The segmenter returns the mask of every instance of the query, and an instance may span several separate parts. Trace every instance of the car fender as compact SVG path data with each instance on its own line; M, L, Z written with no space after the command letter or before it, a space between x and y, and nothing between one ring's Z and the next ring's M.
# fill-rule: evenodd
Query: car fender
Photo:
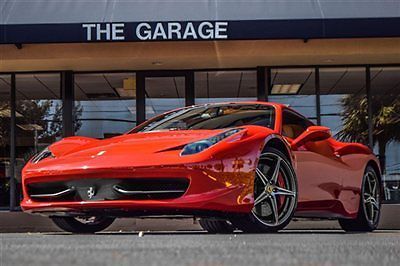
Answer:
M73 136L75 137L68 137L61 140L49 146L49 150L53 153L55 157L61 156L71 152L76 148L99 141L99 140L93 138L77 136Z
M285 138L280 135L276 133L272 133L267 136L264 141L264 144L262 149L264 149L268 147L272 147L280 150L285 154L292 165L294 168L294 156L289 143ZM277 146L277 144L278 143L281 145ZM281 149L283 148L284 150Z

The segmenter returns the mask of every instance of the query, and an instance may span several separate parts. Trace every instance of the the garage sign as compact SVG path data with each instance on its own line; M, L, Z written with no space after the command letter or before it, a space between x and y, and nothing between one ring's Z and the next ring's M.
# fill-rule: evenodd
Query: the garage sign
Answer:
M201 22L150 22L132 23L128 24L124 23L86 23L82 24L82 29L85 31L86 41L113 41L136 40L140 41L153 40L207 40L228 39L228 22L220 21L203 21Z
M278 19L264 20L260 19L254 20L229 20L177 21L152 21L122 22L93 22L71 23L15 24L0 24L0 44L54 43L115 42L183 41L232 40L256 40L289 39L351 38L372 37L400 37L400 17L395 18L356 18L334 19Z

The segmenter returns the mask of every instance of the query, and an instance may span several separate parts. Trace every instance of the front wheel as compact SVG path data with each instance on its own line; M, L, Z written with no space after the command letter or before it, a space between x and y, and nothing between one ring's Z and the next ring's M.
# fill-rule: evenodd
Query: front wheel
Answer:
M370 166L368 166L365 171L362 183L360 201L358 214L356 219L339 219L339 223L342 229L346 231L361 232L370 232L376 229L378 225L380 216L381 206L381 187L379 179L377 174L375 170Z
M61 229L68 232L75 233L93 233L101 231L108 227L114 222L115 218L108 217L94 216L89 217L51 217L52 221Z
M255 172L254 189L254 206L250 214L240 218L233 219L232 223L242 231L248 233L271 232L276 232L286 227L293 217L297 204L298 195L297 188L297 180L293 169L288 159L283 153L273 148L269 148L261 154L259 162Z

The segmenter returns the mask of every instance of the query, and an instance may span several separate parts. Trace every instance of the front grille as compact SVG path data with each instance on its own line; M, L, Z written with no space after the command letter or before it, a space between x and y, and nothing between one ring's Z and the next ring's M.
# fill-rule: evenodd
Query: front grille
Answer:
M65 181L27 184L27 189L28 193L32 200L44 202L80 201L119 200L135 200L158 199L171 199L180 197L185 193L189 185L189 180L185 178L172 178L156 179L152 178L142 179L95 179L85 179Z

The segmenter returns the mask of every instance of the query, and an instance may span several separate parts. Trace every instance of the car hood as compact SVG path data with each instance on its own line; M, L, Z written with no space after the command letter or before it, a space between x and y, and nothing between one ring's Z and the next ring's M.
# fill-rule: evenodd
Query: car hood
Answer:
M181 150L186 144L210 137L211 137L225 130L184 130L180 131L161 131L127 134L112 138L103 140L75 137L71 138L67 138L50 146L50 149L56 157L68 157L72 156L77 157L90 157L102 155L121 155L128 156L131 154L139 154L143 155L156 153L171 150Z
M180 156L181 151L186 144L212 137L229 129L207 130L202 130L158 131L127 134L112 138L103 140L77 136L66 138L49 146L49 149L54 156L45 158L37 163L30 162L24 167L23 172L24 179L42 175L50 176L67 175L87 173L97 173L106 169L132 169L136 167L171 166L196 163L208 161L214 157L222 156L226 149L231 149L234 145L246 145L243 141L258 142L264 142L266 134L273 132L268 129L257 126L242 126L244 130L240 133L241 138L232 137L235 141L230 141L224 144L222 149L217 147L213 147L201 153L190 155ZM246 150L246 146L242 147Z
M172 165L180 163L187 163L191 161L190 156L179 156L180 152L186 144L214 136L225 130L188 130L186 131L168 131L148 132L129 134L103 140L83 137L74 137L66 138L50 146L49 149L55 157L52 158L48 157L36 163L29 162L24 168L23 175L36 173L45 174L59 174L82 169L86 171L103 169L108 168L121 168L143 166L151 166L157 164L168 165Z

